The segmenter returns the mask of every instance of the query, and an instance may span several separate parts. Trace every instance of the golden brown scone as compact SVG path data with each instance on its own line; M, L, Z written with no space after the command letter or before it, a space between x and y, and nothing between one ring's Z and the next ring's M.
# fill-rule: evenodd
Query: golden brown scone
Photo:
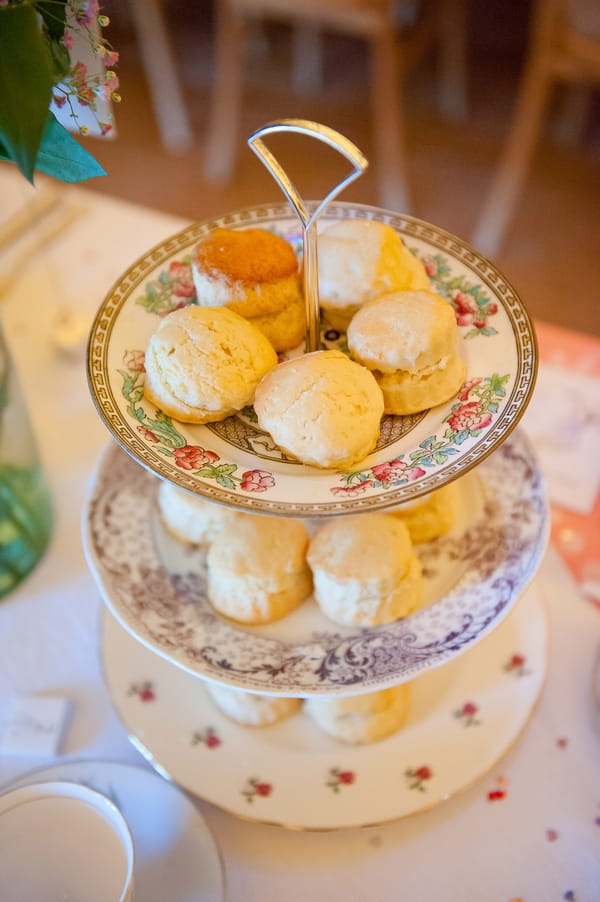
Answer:
M301 699L273 696L251 693L213 683L207 681L205 685L209 695L218 708L229 718L242 725L256 727L270 726L285 719L300 710L302 704Z
M405 245L399 235L390 225L373 220L348 219L327 227L318 237L319 289L320 304L328 322L336 329L345 330L354 314L366 303L382 294L395 290L428 289L431 283L423 266Z
M307 558L313 574L315 600L327 618L342 625L371 626L391 622L412 612L422 599L422 573L420 563L414 552L407 527L398 518L376 512L330 519L311 539Z
M182 422L199 423L216 422L252 403L257 383L277 362L276 352L264 335L244 318L225 308L205 308L190 306L172 312L161 320L157 329L150 339L145 357L146 374L144 392L147 398L165 413Z
M197 496L166 481L161 481L158 489L157 500L161 519L168 532L181 542L197 545L209 544L219 532L235 519L249 515L235 511L224 506Z
M208 585L208 597L213 606L224 616L243 623L260 624L277 620L294 610L312 591L312 576L306 560L308 537L306 529L300 521L294 519L247 515L242 519L237 520L215 538L209 549L207 557Z
M306 334L306 321L304 299L299 297L282 310L260 316L248 317L249 321L259 329L267 338L277 352L287 351L299 346Z
M412 501L406 502L390 510L390 514L401 519L407 527L413 543L424 543L446 534L452 527L456 521L459 493L456 481Z
M301 287L297 260L291 245L284 239L265 229L253 228L235 230L220 228L211 232L199 241L193 250L192 273L199 306L224 306L245 317L265 316L283 310L301 298Z
M384 395L386 414L408 414L418 412L449 400L460 389L466 374L466 367L458 351L458 334L454 312L450 304L432 291L419 290L388 293L368 303L353 317L347 332L348 346L354 359L372 370Z
M352 361L339 350L313 352L281 363L260 382L256 392L254 406L260 427L269 432L278 446L304 463L321 468L348 468L363 460L377 442L383 410L383 399L376 381L369 371Z
M320 728L335 738L353 744L359 744L379 741L399 731L405 723L409 711L410 691L408 683L399 686L353 697L312 697L304 700L304 710Z

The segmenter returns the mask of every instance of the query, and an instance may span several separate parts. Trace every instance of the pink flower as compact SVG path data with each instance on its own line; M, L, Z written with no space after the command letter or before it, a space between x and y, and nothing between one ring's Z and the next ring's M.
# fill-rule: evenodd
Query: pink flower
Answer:
M65 30L63 37L63 41L66 49L71 50L73 46L73 33L69 30Z
M159 439L149 430L145 426L141 425L137 427L137 428L141 435L148 440L154 443L159 443Z
M496 302L489 302L487 306L487 314L489 315L493 315L497 313L498 311L498 306Z
M257 795L264 797L266 797L270 795L272 791L272 787L271 784L259 782L254 784L254 787Z
M334 494L344 497L352 497L362 493L369 487L373 485L373 480L364 480L366 481L359 482L352 485L341 487L334 487L329 490Z
M457 290L452 296L452 300L456 313L456 320L458 325L468 325L472 323L476 310L468 296Z
M463 386L458 396L461 401L467 401L471 390L482 382L482 377L476 377L466 382Z
M210 733L205 740L205 745L209 748L214 748L218 747L221 743L221 739L214 733Z
M52 99L58 108L62 108L66 102L66 96L63 94L53 94Z
M153 690L150 686L145 686L140 689L139 697L142 702L152 702L155 698L155 694Z
M340 771L337 775L339 782L343 784L349 785L353 784L355 780L355 776L354 772L350 771Z
M479 709L477 705L471 702L466 702L463 706L461 710L461 714L468 717L473 715L477 713Z
M246 491L255 492L263 492L275 485L275 480L270 472L258 469L246 471L242 476L241 488Z
M421 261L427 274L430 278L434 276L436 272L436 267L434 262L431 257L424 257Z
M396 481L403 480L414 481L425 474L425 470L419 467L408 467L407 463L398 459L395 459L389 462L376 465L372 467L372 472L379 482L386 483L392 483Z
M126 368L129 370L137 372L145 372L145 352L141 350L137 350L133 350L125 351L123 355L123 362Z
M99 123L101 130L101 136L105 136L111 132L113 128L113 125L109 123L99 122Z
M177 466L188 471L200 469L203 465L210 465L220 458L213 452L205 450L200 446L185 445L184 447L175 449L173 453L175 460Z
M471 432L487 427L492 422L492 415L488 412L482 412L480 402L473 401L467 403L456 409L448 419L449 426L458 431L465 430Z
M174 261L170 264L168 273L172 284L172 291L175 296L188 298L195 297L195 289L192 278L191 266Z

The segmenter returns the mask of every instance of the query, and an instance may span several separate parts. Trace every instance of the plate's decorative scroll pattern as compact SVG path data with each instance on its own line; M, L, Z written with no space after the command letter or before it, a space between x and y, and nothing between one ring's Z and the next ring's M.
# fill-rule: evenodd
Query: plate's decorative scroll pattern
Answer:
M433 287L451 303L455 311L468 376L461 395L480 385L501 385L502 390L478 417L474 412L481 399L471 397L464 403L449 402L412 418L384 417L379 445L365 461L364 471L422 457L411 478L388 480L362 478L347 485L338 471L320 471L289 459L252 422L252 409L223 423L198 426L175 424L143 397L143 352L160 316L196 300L190 269L190 251L199 238L216 227L241 228L252 226L272 229L299 247L297 221L286 204L249 208L213 221L195 224L162 243L130 267L103 301L91 331L88 358L88 376L93 398L105 423L125 450L150 470L184 488L230 506L273 514L316 517L386 508L434 490L475 466L509 435L527 405L534 386L537 363L535 337L531 322L518 296L492 264L459 239L427 223L374 207L333 202L322 215L323 225L346 218L370 218L391 224L425 265ZM323 346L344 348L345 336L323 325ZM197 448L212 460L200 460Z
M108 605L121 623L151 649L190 672L250 691L287 695L329 694L370 691L414 678L418 673L444 663L479 640L502 620L537 569L547 538L548 518L543 479L525 437L516 433L480 467L484 498L462 533L417 548L424 564L426 581L452 571L453 579L431 604L402 621L367 629L342 630L323 617L312 600L271 628L243 629L219 617L206 598L203 556L198 551L174 564L158 551L156 536L156 479L113 445L100 461L89 501L85 542L89 563ZM315 609L316 615L291 633L292 618Z

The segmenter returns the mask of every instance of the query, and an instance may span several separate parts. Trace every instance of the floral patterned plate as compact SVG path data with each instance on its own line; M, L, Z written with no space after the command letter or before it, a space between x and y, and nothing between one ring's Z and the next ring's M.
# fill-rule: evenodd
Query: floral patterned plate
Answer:
M88 353L88 381L99 413L117 441L141 464L176 484L208 498L235 507L275 514L315 517L389 507L437 488L475 466L507 437L526 408L534 386L537 364L536 344L532 323L518 296L492 264L459 239L425 222L370 206L331 203L321 217L321 227L343 218L371 218L391 224L425 265L434 290L446 298L455 310L460 336L461 353L467 364L467 380L457 396L447 403L413 416L383 418L380 439L374 452L352 473L306 467L282 454L268 434L258 429L253 407L216 425L192 426L175 422L143 398L144 350L162 315L196 300L189 267L192 248L200 237L215 228L264 227L283 235L301 252L301 227L286 204L249 208L213 221L193 225L160 244L131 266L109 293L100 308L91 331ZM344 334L322 327L322 346L346 348Z
M380 743L353 747L328 737L302 712L270 728L244 728L227 719L211 702L202 682L153 654L123 629L107 610L103 616L102 649L105 680L117 712L133 743L159 771L192 793L236 815L295 828L324 829L365 826L401 818L437 804L470 784L492 767L523 730L542 686L546 662L547 624L538 591L534 583L500 627L470 651L443 668L421 676L411 684L411 710L404 729ZM504 791L495 789L497 799Z
M425 607L403 620L373 628L342 628L325 618L312 598L283 619L267 626L245 627L221 618L207 601L205 587L205 551L171 539L162 526L155 502L159 480L112 443L99 461L84 517L84 544L89 564L104 598L118 620L147 647L191 673L245 690L282 695L357 694L410 680L423 671L445 663L478 641L501 621L535 573L547 541L548 519L543 479L526 439L517 431L475 471L459 480L459 516L449 535L416 548L425 569Z

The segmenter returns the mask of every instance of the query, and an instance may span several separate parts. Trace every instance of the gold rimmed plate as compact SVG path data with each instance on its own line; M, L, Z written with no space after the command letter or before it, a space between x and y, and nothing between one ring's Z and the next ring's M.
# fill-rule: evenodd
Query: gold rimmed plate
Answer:
M444 404L410 417L384 416L377 449L351 472L315 469L288 458L257 425L252 407L220 423L199 426L180 423L166 416L143 397L144 352L161 316L196 300L190 267L191 253L196 241L215 228L265 227L288 239L301 256L302 235L298 220L286 203L244 209L215 220L194 224L161 243L133 264L115 284L100 307L92 328L88 348L88 381L97 410L115 439L135 460L158 475L205 498L240 509L279 515L316 517L385 509L429 492L462 475L483 460L506 439L524 412L533 390L538 365L533 325L517 293L493 264L456 237L428 223L376 207L337 202L330 204L320 216L319 229L346 218L367 218L390 224L425 266L433 290L442 295L455 310L460 339L460 352L467 365L466 381L457 396ZM322 324L322 347L345 349L345 335Z

